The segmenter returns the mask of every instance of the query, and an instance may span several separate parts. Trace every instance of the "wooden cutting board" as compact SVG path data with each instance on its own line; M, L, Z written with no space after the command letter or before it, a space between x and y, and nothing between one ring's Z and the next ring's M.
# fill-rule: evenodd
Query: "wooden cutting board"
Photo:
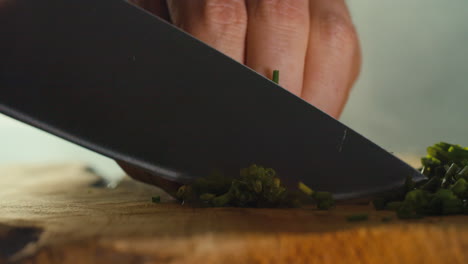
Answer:
M0 263L8 260L23 263L412 263L468 263L468 216L430 217L421 220L403 221L396 219L392 211L374 211L369 205L342 205L330 211L319 211L311 209L254 209L232 208L192 208L180 205L158 189L126 178L120 185L113 189L99 187L99 177L77 164L61 164L63 165L11 166L0 167ZM346 215L369 211L371 220L363 222L346 222ZM161 195L162 204L151 203L151 196ZM388 222L381 221L384 216L394 217Z

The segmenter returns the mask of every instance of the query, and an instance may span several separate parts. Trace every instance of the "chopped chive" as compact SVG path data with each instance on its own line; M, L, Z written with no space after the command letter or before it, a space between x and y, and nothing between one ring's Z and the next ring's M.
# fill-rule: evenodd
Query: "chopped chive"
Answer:
M311 196L313 195L314 191L309 187L302 182L299 182L298 185L298 189L302 191L305 194Z
M313 195L314 200L316 200L318 210L327 210L333 207L334 207L335 203L331 193L327 192L315 192Z
M372 205L373 205L375 210L384 210L388 201L387 200L385 197L377 197L372 201Z
M216 195L209 193L205 193L199 196L200 200L205 201L209 201L216 197Z
M277 84L279 84L279 70L274 70L273 72L273 76L272 81L276 83Z
M446 173L445 177L447 178L449 177L453 177L456 173L459 168L456 163L452 163L447 170Z
M369 219L369 215L364 213L360 213L362 214L356 214L347 216L346 219L348 222L352 222L365 221Z
M403 202L399 201L393 201L395 202L391 202L387 203L386 208L388 210L396 211L397 210L402 206Z
M383 222L388 222L392 220L392 217L388 216L384 216L386 217L382 217L381 220Z
M160 203L161 201L161 200L160 196L156 196L152 197L152 202L155 203Z
M451 189L453 193L459 197L466 198L468 198L464 196L468 196L468 183L464 178L460 178L452 185L450 189Z
M429 181L428 181L420 187L420 189L430 191L434 191L441 187L440 186L442 181L442 179L437 176L433 176L435 177L430 178Z
M421 218L422 216L416 212L416 211L412 203L408 202L405 202L398 208L397 213L398 218L403 219L414 219Z
M468 180L468 166L466 166L457 174L457 178L465 178L465 180Z
M226 206L230 203L233 198L232 196L233 196L229 191L228 193L221 195L212 199L212 202L213 206L217 207L221 207Z
M420 173L426 176L428 176L430 172L429 168L425 166L423 166L420 171Z

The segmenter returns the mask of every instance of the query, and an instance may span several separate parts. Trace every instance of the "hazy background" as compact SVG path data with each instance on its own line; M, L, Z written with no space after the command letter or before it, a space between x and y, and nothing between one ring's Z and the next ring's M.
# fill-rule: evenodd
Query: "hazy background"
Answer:
M390 151L401 154L422 154L426 146L441 140L468 145L468 64L468 0L398 0L386 1L364 0L348 1L360 37L363 51L363 66L361 75L342 118L343 122ZM116 177L123 174L113 161L50 135L0 115L0 164L29 162L74 161L89 163L107 176Z

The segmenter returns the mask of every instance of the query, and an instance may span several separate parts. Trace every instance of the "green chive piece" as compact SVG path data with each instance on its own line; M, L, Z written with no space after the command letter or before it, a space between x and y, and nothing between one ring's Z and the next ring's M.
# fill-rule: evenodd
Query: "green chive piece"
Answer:
M386 217L382 217L381 220L383 222L388 222L392 220L392 217L388 216L384 216Z
M424 166L420 169L420 173L426 176L430 175L429 174L429 170L430 170L428 167Z
M267 168L266 170L265 168L265 173L266 177L275 177L276 175L276 171L271 168Z
M395 202L390 202L386 205L385 209L395 211L397 210L402 206L403 202L401 201L393 201Z
M449 153L451 158L454 159L468 159L468 150L465 149L458 145L453 145L449 147L448 152Z
M155 203L160 203L161 201L161 200L160 196L156 196L152 197L152 202Z
M232 198L232 195L229 191L228 193L221 195L212 199L212 202L213 206L217 207L221 207L226 206L231 202Z
M314 191L309 187L302 182L299 182L298 185L298 189L307 195L312 196L314 193Z
M434 209L433 213L438 213L444 215L461 213L463 210L463 204L461 200L450 190L446 189L440 189L440 190L436 192L432 201L431 202L431 209Z
M177 194L176 192L176 197L180 199L183 199L184 195L186 192L187 186L185 185L181 186L178 189Z
M468 182L463 178L461 178L457 180L455 184L451 186L450 191L451 189L453 193L460 198L467 199L468 197Z
M334 207L335 205L335 203L333 199L329 199L327 200L323 200L318 202L317 207L320 210L328 210Z
M466 166L457 174L457 178L465 178L463 179L468 180L468 166Z
M316 200L317 204L317 208L320 210L327 210L333 207L334 207L335 203L331 193L327 192L316 192L313 194L313 198Z
M428 155L428 156L422 158L421 161L422 165L426 167L430 167L439 166L441 163L441 161L436 158L433 157Z
M365 213L361 213L359 214L355 214L347 216L346 219L348 222L352 222L365 221L369 219L369 215Z
M274 70L273 72L273 76L272 81L276 83L277 84L279 84L279 70Z
M385 197L376 197L372 202L373 205L375 210L384 210L388 201L387 200Z
M258 180L255 180L253 183L254 191L257 193L261 193L263 188L262 181Z
M275 177L273 180L273 185L275 188L279 188L281 184L281 183L280 179Z
M248 174L252 176L256 175L257 174L257 170L259 169L257 165L256 164L252 164L248 169Z
M397 213L398 218L403 219L417 219L423 217L419 214L418 214L414 208L413 204L409 202L405 202L398 208Z
M450 181L457 172L459 169L459 168L456 163L452 163L447 170L445 176L444 174L444 179L447 179L445 180Z
M420 187L420 189L430 191L436 191L439 187L440 189L441 182L442 184L442 179L436 176L435 176L431 178L428 181Z
M199 196L199 197L201 201L209 201L216 197L217 196L211 193L205 193Z
M421 172L428 178L414 183L411 178L407 177L404 186L394 191L392 195L378 197L373 202L375 209L387 209L396 210L398 217L402 219L412 219L419 218L428 215L468 214L468 149L457 145L444 142L439 142L427 148L427 155L420 160L422 165Z

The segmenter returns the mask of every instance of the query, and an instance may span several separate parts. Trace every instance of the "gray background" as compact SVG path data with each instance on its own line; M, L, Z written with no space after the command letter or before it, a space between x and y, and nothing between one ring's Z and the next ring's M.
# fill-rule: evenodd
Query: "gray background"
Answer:
M395 0L389 1L355 0L348 3L360 36L363 53L363 66L361 75L354 89L342 118L343 122L382 146L398 155L423 155L426 146L441 140L468 145L468 126L466 119L468 112L468 65L468 1L462 0L441 1L437 0ZM13 163L34 163L71 161L91 164L108 177L117 177L123 174L113 161L35 129L0 115L0 164Z

